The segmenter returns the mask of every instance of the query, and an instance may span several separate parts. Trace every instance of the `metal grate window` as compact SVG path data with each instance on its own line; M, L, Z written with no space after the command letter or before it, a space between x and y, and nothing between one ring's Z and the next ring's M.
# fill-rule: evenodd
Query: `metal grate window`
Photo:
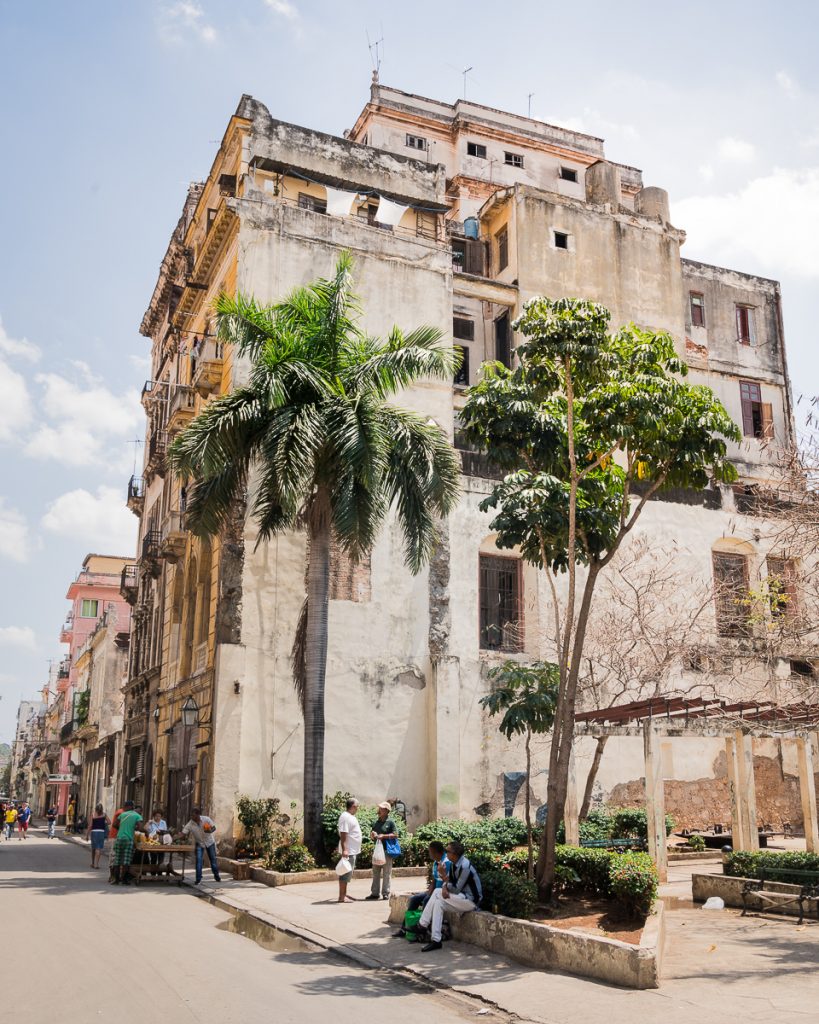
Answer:
M521 610L521 565L519 559L488 556L481 555L479 564L480 582L480 649L518 652L523 650L523 626Z
M717 632L720 636L735 637L747 636L750 631L749 612L745 603L748 599L749 587L748 561L744 555L722 552L713 552L713 573L714 577Z

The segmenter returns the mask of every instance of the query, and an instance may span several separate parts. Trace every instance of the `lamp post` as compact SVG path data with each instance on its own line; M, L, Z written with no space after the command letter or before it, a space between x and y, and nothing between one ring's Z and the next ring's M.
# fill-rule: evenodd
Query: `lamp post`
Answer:
M189 728L196 726L198 723L199 708L193 696L188 696L184 702L181 709L181 716L184 727Z

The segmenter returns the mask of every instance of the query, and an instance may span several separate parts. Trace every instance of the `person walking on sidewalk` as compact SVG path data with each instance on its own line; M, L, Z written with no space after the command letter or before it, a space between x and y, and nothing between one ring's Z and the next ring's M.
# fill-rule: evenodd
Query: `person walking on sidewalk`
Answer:
M31 809L27 801L24 801L22 806L18 812L17 820L20 840L27 839L27 833L32 813Z
M339 903L354 902L354 898L347 894L348 883L352 879L355 868L356 857L361 852L362 832L356 815L360 803L354 798L349 798L346 803L346 809L339 817L337 828L339 836L339 848L341 857L346 859L350 865L349 871L339 876Z
M109 818L105 815L102 804L97 804L87 831L87 837L91 844L91 868L99 869L101 857L104 847L110 822Z
M17 811L13 804L9 803L6 809L5 814L4 826L6 833L6 839L11 841L17 819Z
M47 838L55 838L58 813L56 806L52 803L50 803L46 813L47 825L48 825Z
M73 797L69 801L66 813L66 833L73 832L75 831L76 808L76 804Z
M182 829L182 834L192 837L196 842L195 859L195 884L199 885L202 881L202 873L205 853L207 852L209 862L215 881L221 882L216 854L215 823L210 817L201 814L201 807L193 807L191 814L191 818Z
M424 929L431 929L430 941L422 947L422 952L428 952L442 948L442 930L444 910L461 913L475 909L479 906L482 898L482 886L477 872L464 853L464 847L460 842L454 841L447 845L447 854L451 864L449 881L445 882L441 888L434 891L424 909L419 924Z
M388 900L390 895L391 874L394 856L387 851L387 840L397 840L398 837L395 824L390 815L391 807L390 803L385 801L378 805L378 817L372 826L371 837L374 842L381 841L385 856L384 863L380 865L373 863L372 868L372 880L371 893L365 900Z

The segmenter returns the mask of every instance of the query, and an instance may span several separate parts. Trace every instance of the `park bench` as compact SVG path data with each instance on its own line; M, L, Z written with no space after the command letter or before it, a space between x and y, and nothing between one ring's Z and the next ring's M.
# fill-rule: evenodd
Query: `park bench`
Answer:
M760 878L746 880L742 890L743 909L742 916L746 916L748 897L752 895L762 901L761 911L775 912L798 903L800 912L798 924L803 922L805 911L805 903L814 905L819 920L819 871L764 867L760 869ZM789 889L765 889L766 883L772 883L789 886Z
M580 846L584 848L597 849L611 849L628 850L633 849L642 850L646 848L646 841L638 838L617 838L619 839L595 840L581 840Z

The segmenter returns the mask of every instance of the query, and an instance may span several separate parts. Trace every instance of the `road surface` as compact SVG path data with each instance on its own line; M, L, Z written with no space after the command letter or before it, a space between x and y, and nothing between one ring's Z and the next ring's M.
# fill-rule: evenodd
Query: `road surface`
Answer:
M254 1024L258 1022L325 1024L333 1019L351 1021L379 1020L385 1024L432 1020L437 1024L461 1024L465 1019L500 1020L494 1011L474 1017L480 1005L464 1005L454 997L428 993L312 948L294 948L295 940L287 940L289 951L276 952L230 929L245 927L225 912L196 897L190 889L173 886L109 887L105 859L101 870L90 869L90 851L59 839L47 840L43 829L34 829L26 841L0 842L0 917L4 939L0 945L0 982L6 995L0 1000L0 1021L30 1024L87 1024L111 1021L123 1024L169 1021L179 1024L202 1021L211 1024Z

